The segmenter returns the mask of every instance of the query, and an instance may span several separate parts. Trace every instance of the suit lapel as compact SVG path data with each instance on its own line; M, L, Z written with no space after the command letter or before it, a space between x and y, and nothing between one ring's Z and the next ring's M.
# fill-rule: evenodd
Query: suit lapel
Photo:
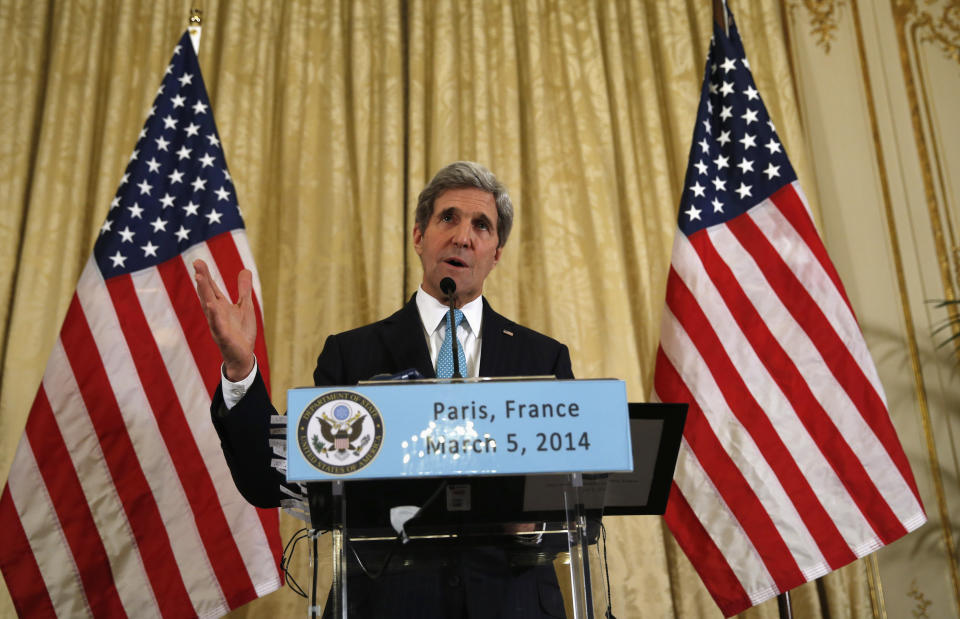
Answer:
M479 376L485 377L509 376L514 373L509 366L509 361L515 357L510 352L513 343L511 338L506 332L513 323L494 311L484 297L483 305L482 339Z
M387 350L393 361L397 372L412 368L418 369L424 377L431 378L435 377L435 371L431 362L428 348L423 332L423 327L417 307L414 295L403 308L382 322L380 332L381 345Z
M403 308L382 322L379 335L381 343L393 360L397 372L410 368L417 368L425 378L436 378L435 369L431 361L414 295ZM513 339L507 332L511 330L513 323L493 310L484 297L483 301L482 344L479 376L484 377L509 376L516 374L516 368L511 368L511 360L517 357L512 353Z

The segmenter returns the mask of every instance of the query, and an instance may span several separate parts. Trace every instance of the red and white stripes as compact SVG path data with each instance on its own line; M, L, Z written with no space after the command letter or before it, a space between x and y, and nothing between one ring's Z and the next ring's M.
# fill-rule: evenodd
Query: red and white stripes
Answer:
M851 562L919 527L926 520L914 480L890 420L879 379L841 284L817 234L796 181L737 218L687 236L678 232L674 246L655 374L654 397L662 401L691 402L666 521L727 616Z
M216 617L280 586L277 511L253 509L236 491L209 417L210 398L219 378L219 354L208 332L192 280L194 258L205 258L221 288L236 293L236 276L241 268L255 270L243 230L217 236L160 265L105 281L92 258L84 270L38 392L0 504L3 543L15 552L4 552L2 568L18 610L23 615L175 617ZM262 372L267 367L262 328L256 346Z

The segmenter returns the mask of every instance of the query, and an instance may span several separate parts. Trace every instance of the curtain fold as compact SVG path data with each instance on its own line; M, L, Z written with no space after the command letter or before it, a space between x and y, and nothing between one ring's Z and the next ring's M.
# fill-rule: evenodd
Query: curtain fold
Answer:
M458 158L483 162L508 186L517 210L514 231L484 291L496 310L569 344L577 377L622 377L632 401L645 400L650 390L667 270L712 19L710 1L595 0L294 0L282 2L207 0L199 57L263 284L263 301L276 404L282 406L286 388L307 384L326 335L385 317L401 305L420 282L421 270L410 240L417 194L438 168ZM36 2L0 0L0 29L6 43L0 53L0 136L0 468L5 476L64 313L155 93L172 46L187 24L190 3L122 3L97 0ZM614 612L619 617L719 617L719 612L659 518L607 518ZM766 0L733 4L760 90L811 201L816 203L783 31L781 2ZM871 612L863 567L859 562L793 594L796 616L867 616ZM291 615L302 611L299 597L280 592L236 612L235 616ZM743 616L776 617L776 605L767 603ZM299 526L284 517L285 539ZM13 611L4 593L0 614ZM292 569L307 574L305 556Z

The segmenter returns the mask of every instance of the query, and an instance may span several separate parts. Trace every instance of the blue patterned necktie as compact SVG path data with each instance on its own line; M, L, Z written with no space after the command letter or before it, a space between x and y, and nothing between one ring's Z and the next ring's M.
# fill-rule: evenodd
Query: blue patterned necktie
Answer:
M436 373L438 378L449 378L453 376L454 366L452 348L452 337L456 337L457 328L451 328L450 323L450 312L445 313L446 330L445 335L440 348L437 363ZM460 373L463 377L467 375L465 356L462 345L458 338L458 344L457 348ZM461 310L455 309L453 313L456 326L458 327L464 318L464 314Z

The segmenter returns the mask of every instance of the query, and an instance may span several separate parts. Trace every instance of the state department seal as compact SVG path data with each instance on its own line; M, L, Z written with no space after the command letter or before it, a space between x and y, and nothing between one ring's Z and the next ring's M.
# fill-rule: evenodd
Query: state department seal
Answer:
M316 469L332 475L346 475L362 469L375 459L381 449L383 438L383 423L381 414L372 402L359 393L341 390L326 393L311 402L302 412L297 428L297 441L303 457Z

